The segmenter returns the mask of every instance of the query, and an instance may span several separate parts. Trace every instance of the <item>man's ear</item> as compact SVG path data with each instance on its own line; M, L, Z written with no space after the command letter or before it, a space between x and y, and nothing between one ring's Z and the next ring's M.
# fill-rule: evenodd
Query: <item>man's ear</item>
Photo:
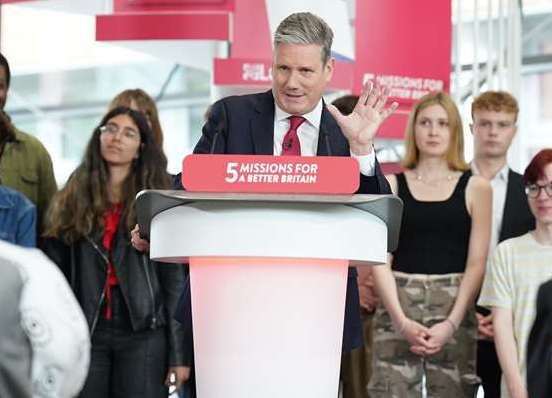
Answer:
M324 66L325 71L327 74L327 82L331 81L331 77L332 78L335 66L335 60L333 57L329 59Z

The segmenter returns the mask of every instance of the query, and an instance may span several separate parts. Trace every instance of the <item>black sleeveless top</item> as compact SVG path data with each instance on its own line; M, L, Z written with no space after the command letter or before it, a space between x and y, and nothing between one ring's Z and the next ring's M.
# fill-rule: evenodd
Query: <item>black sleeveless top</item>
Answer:
M465 199L465 190L471 174L465 171L460 177L451 196L445 201L418 201L412 195L408 187L404 173L397 174L398 196L402 199L404 206L398 247L393 254L392 270L408 273L433 274L461 273L465 271L471 227L471 218L466 208Z

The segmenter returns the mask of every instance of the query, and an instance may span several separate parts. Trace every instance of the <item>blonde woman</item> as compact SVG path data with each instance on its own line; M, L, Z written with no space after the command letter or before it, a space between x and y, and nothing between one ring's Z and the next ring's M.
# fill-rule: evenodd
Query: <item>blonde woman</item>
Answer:
M473 397L479 381L475 370L477 326L474 309L474 302L483 278L491 225L491 186L483 178L470 175L463 154L463 134L461 120L456 106L446 93L438 92L425 95L412 110L406 132L406 152L403 164L405 171L399 174L387 176L394 193L404 201L404 209L398 248L392 255L388 264L372 268L376 285L384 306L377 309L375 317L373 375L369 385L370 397L421 397L424 388L428 397Z

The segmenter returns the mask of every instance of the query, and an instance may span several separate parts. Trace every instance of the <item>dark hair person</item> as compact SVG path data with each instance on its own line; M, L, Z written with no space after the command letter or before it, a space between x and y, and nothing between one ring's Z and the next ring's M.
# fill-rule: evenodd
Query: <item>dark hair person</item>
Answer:
M153 136L153 140L158 144L160 148L163 148L163 132L161 126L157 107L155 101L142 89L137 88L135 89L126 89L115 96L109 104L108 109L111 110L117 107L124 106L140 112L145 116L151 129Z
M106 114L90 139L82 162L72 174L64 188L55 195L49 212L44 250L61 269L69 281L88 321L92 340L91 367L81 397L118 397L123 396L168 397L167 384L172 372L179 383L186 377L182 362L182 339L179 324L171 318L183 285L184 275L181 265L156 263L130 245L129 231L137 223L133 200L139 191L145 189L166 189L170 184L165 170L167 162L158 145L154 143L151 131L145 118L141 113L126 107L117 107Z

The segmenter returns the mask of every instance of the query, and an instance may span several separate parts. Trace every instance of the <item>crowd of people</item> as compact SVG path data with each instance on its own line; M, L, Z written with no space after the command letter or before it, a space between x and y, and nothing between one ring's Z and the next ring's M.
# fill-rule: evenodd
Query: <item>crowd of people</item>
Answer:
M475 158L465 162L462 119L452 98L444 92L432 92L421 98L411 111L405 133L402 172L384 176L375 155L374 138L382 122L395 111L397 104L387 105L388 89L366 82L359 97L348 96L326 105L322 96L335 68L331 52L333 33L324 21L310 13L294 13L281 22L274 36L273 88L264 93L224 98L212 105L195 152L314 156L351 156L359 162L360 193L396 194L404 206L398 247L383 265L348 270L341 375L343 398L388 397L475 397L481 385L486 398L501 397L522 398L547 396L552 388L550 303L552 272L552 148L539 151L521 175L509 168L506 155L517 130L519 109L515 97L504 91L487 91L473 99L471 116ZM187 271L181 264L160 264L149 259L147 242L139 237L133 201L139 190L181 188L179 176L169 175L163 148L163 135L155 102L141 89L123 91L115 97L91 134L81 163L58 191L48 152L36 138L18 130L5 112L0 111L0 239L22 247L39 247L51 261L36 250L27 256L23 250L1 242L0 320L15 327L12 332L0 326L0 339L10 339L19 350L6 351L7 344L0 344L0 395L24 397L47 390L53 397L167 397L170 389L188 385L187 396L193 396L193 340ZM0 54L0 109L5 105L11 77L7 59ZM34 363L53 356L59 364L54 368ZM37 279L29 262L40 262L41 273ZM62 304L45 305L43 295ZM62 333L53 331L70 324Z

